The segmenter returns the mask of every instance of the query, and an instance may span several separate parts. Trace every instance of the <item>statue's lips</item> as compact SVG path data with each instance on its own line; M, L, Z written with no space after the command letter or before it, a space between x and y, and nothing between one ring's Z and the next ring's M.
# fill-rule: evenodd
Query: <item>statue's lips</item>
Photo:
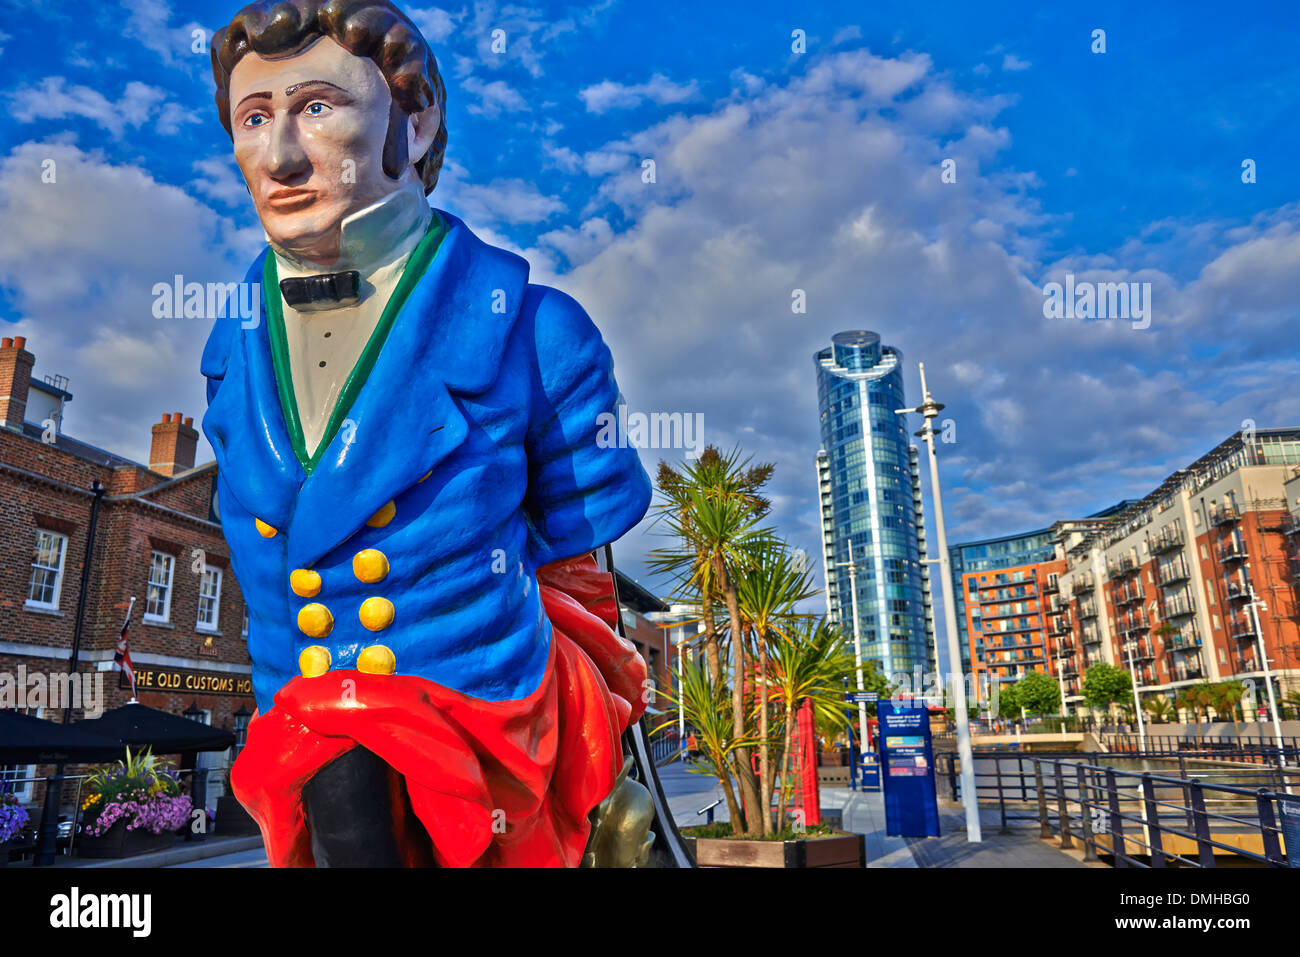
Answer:
M284 189L271 192L267 198L267 205L278 211L289 212L303 209L312 204L318 196L314 190L290 189Z

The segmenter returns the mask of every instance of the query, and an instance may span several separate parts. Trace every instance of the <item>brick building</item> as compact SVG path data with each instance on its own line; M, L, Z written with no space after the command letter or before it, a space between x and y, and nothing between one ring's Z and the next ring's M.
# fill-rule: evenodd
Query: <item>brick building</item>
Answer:
M63 407L72 397L59 377L34 378L35 358L22 338L3 338L0 346L0 675L50 675L68 672L85 564L89 561L77 672L102 676L104 711L128 702L130 692L112 659L131 596L137 598L129 635L140 703L177 714L196 708L214 726L239 732L253 706L243 598L232 573L213 498L216 463L194 467L199 435L190 418L168 412L153 426L149 464L138 463L70 437L62 431ZM57 709L26 707L27 712L57 719ZM47 769L8 769L11 776L36 776ZM31 800L37 790L28 785L16 788ZM71 714L74 721L83 717L85 702ZM94 512L93 548L86 556ZM206 760L225 763L219 754Z

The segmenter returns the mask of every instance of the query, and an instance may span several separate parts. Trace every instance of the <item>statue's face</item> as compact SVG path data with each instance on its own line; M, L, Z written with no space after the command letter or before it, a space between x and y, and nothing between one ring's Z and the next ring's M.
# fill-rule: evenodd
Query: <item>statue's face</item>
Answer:
M338 257L341 220L383 199L400 185L382 169L382 157L389 124L391 94L379 67L368 58L355 56L327 36L289 58L267 59L250 52L236 65L230 80L234 153L250 191L264 230L276 245L311 262L328 265Z

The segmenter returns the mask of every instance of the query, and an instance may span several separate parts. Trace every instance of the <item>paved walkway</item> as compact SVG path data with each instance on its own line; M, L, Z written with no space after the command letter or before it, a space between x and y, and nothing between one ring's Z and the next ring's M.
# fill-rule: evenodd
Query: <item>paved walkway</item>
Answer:
M985 809L981 813L982 841L977 846L967 842L964 814L960 806L940 806L941 838L913 838L891 837L886 834L883 792L853 791L847 788L822 788L822 808L842 810L844 830L866 835L868 868L989 868L1024 867L1033 868L1084 867L1079 861L1037 838L1036 831L1018 829L1007 835L998 834L999 820L995 810ZM692 773L676 762L658 769L666 796L679 828L703 824L706 819L695 812L721 797L721 790L711 777ZM729 820L725 801L713 810L717 821Z

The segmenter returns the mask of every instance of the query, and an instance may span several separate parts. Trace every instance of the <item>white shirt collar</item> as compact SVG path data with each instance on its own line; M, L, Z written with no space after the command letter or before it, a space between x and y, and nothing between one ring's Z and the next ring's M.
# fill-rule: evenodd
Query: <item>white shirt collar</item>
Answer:
M340 255L337 262L326 268L300 258L274 244L268 235L267 241L276 254L282 275L310 275L328 272L358 271L365 277L411 253L426 233L433 213L419 184L414 187L401 187L372 205L345 218L341 224Z

